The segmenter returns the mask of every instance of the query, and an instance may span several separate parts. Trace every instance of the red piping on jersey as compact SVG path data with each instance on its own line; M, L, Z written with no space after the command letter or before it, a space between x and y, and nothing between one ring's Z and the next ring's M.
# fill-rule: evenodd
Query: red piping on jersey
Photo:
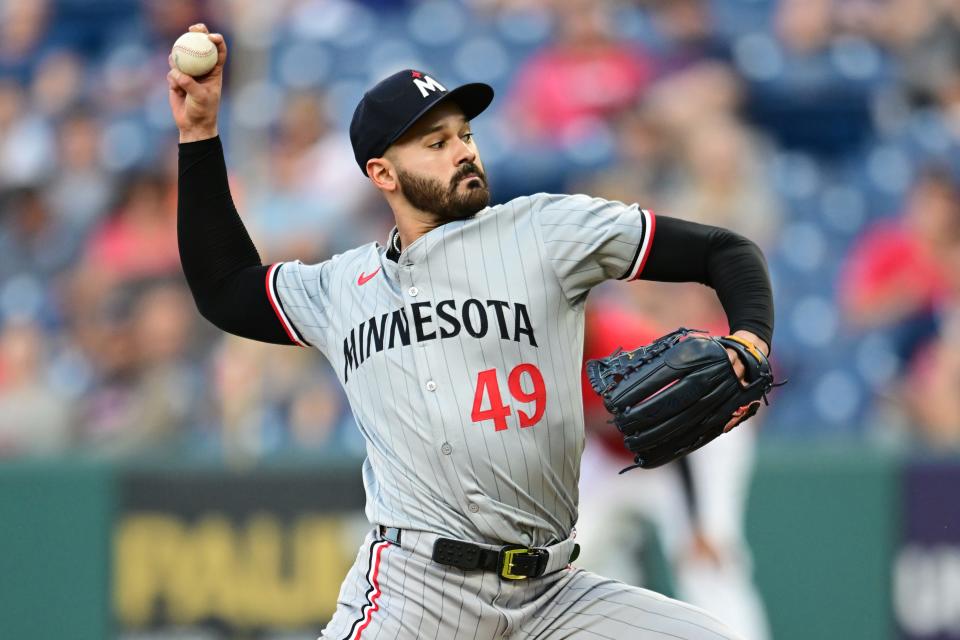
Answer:
M275 263L268 269L265 279L265 285L267 297L281 325L292 343L300 346L304 346L302 342L296 337L288 323L274 296L271 285L273 276L280 263Z
M648 234L649 238L647 244L647 249L643 256L640 259L641 261L637 271L634 277L630 279L631 281L639 278L643 271L646 262L651 252L654 239L656 223L656 216L652 210L648 210L650 221L650 226Z
M375 560L370 575L370 581L372 588L372 593L368 599L368 604L364 606L365 610L362 618L363 622L355 632L350 636L350 640L360 640L362 633L372 620L373 613L379 610L379 605L377 601L381 594L378 577L381 555L384 548L390 546L390 542L384 541L383 543L376 546L376 551Z

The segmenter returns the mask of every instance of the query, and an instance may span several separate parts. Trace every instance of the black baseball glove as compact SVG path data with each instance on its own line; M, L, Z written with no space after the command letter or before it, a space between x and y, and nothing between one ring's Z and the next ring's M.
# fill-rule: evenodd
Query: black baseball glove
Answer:
M775 383L769 361L753 344L733 336L717 338L690 334L706 332L681 328L643 347L627 352L620 350L605 358L587 361L587 374L593 389L599 394L624 438L625 445L635 456L635 465L620 472L638 467L655 468L700 448L721 434L730 420L740 415L740 422L754 415L769 389L783 383ZM726 351L726 347L735 350L746 366L745 385L740 382Z

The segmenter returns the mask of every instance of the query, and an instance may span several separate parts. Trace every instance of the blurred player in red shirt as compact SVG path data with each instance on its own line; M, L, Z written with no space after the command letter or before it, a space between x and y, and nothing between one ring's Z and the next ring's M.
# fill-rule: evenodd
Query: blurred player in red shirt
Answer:
M615 426L608 424L609 414L583 374L585 424L588 437L581 468L580 516L576 528L583 552L576 564L589 570L606 572L607 576L640 585L648 582L637 550L638 563L624 562L623 549L643 544L637 520L652 522L671 568L676 595L708 611L751 640L766 640L770 635L762 602L752 580L752 564L743 529L755 444L755 423L744 425L693 454L658 469L631 471L620 476L612 472L634 464ZM584 359L605 357L619 348L630 349L651 342L679 324L722 336L727 330L722 311L708 295L709 289L698 285L672 286L668 296L658 295L657 284L630 292L640 304L631 305L621 296L595 296L586 312Z

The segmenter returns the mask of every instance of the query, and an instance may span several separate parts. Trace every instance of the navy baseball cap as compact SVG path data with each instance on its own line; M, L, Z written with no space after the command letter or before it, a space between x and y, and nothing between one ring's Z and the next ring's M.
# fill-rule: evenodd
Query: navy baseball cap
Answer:
M363 173L367 175L366 164L369 159L381 157L390 145L400 138L419 118L436 105L448 99L454 101L462 110L467 120L471 120L485 110L493 100L494 92L492 87L483 83L469 83L449 91L430 75L422 71L405 69L386 78L366 92L354 111L350 127L350 136L356 160Z

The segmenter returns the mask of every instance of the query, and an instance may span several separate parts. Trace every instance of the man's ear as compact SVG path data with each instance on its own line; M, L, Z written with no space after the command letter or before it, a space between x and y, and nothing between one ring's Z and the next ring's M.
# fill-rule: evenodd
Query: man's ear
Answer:
M392 162L384 156L379 158L373 158L368 160L366 166L368 176L377 188L383 191L392 192L396 190L398 186L396 171Z

